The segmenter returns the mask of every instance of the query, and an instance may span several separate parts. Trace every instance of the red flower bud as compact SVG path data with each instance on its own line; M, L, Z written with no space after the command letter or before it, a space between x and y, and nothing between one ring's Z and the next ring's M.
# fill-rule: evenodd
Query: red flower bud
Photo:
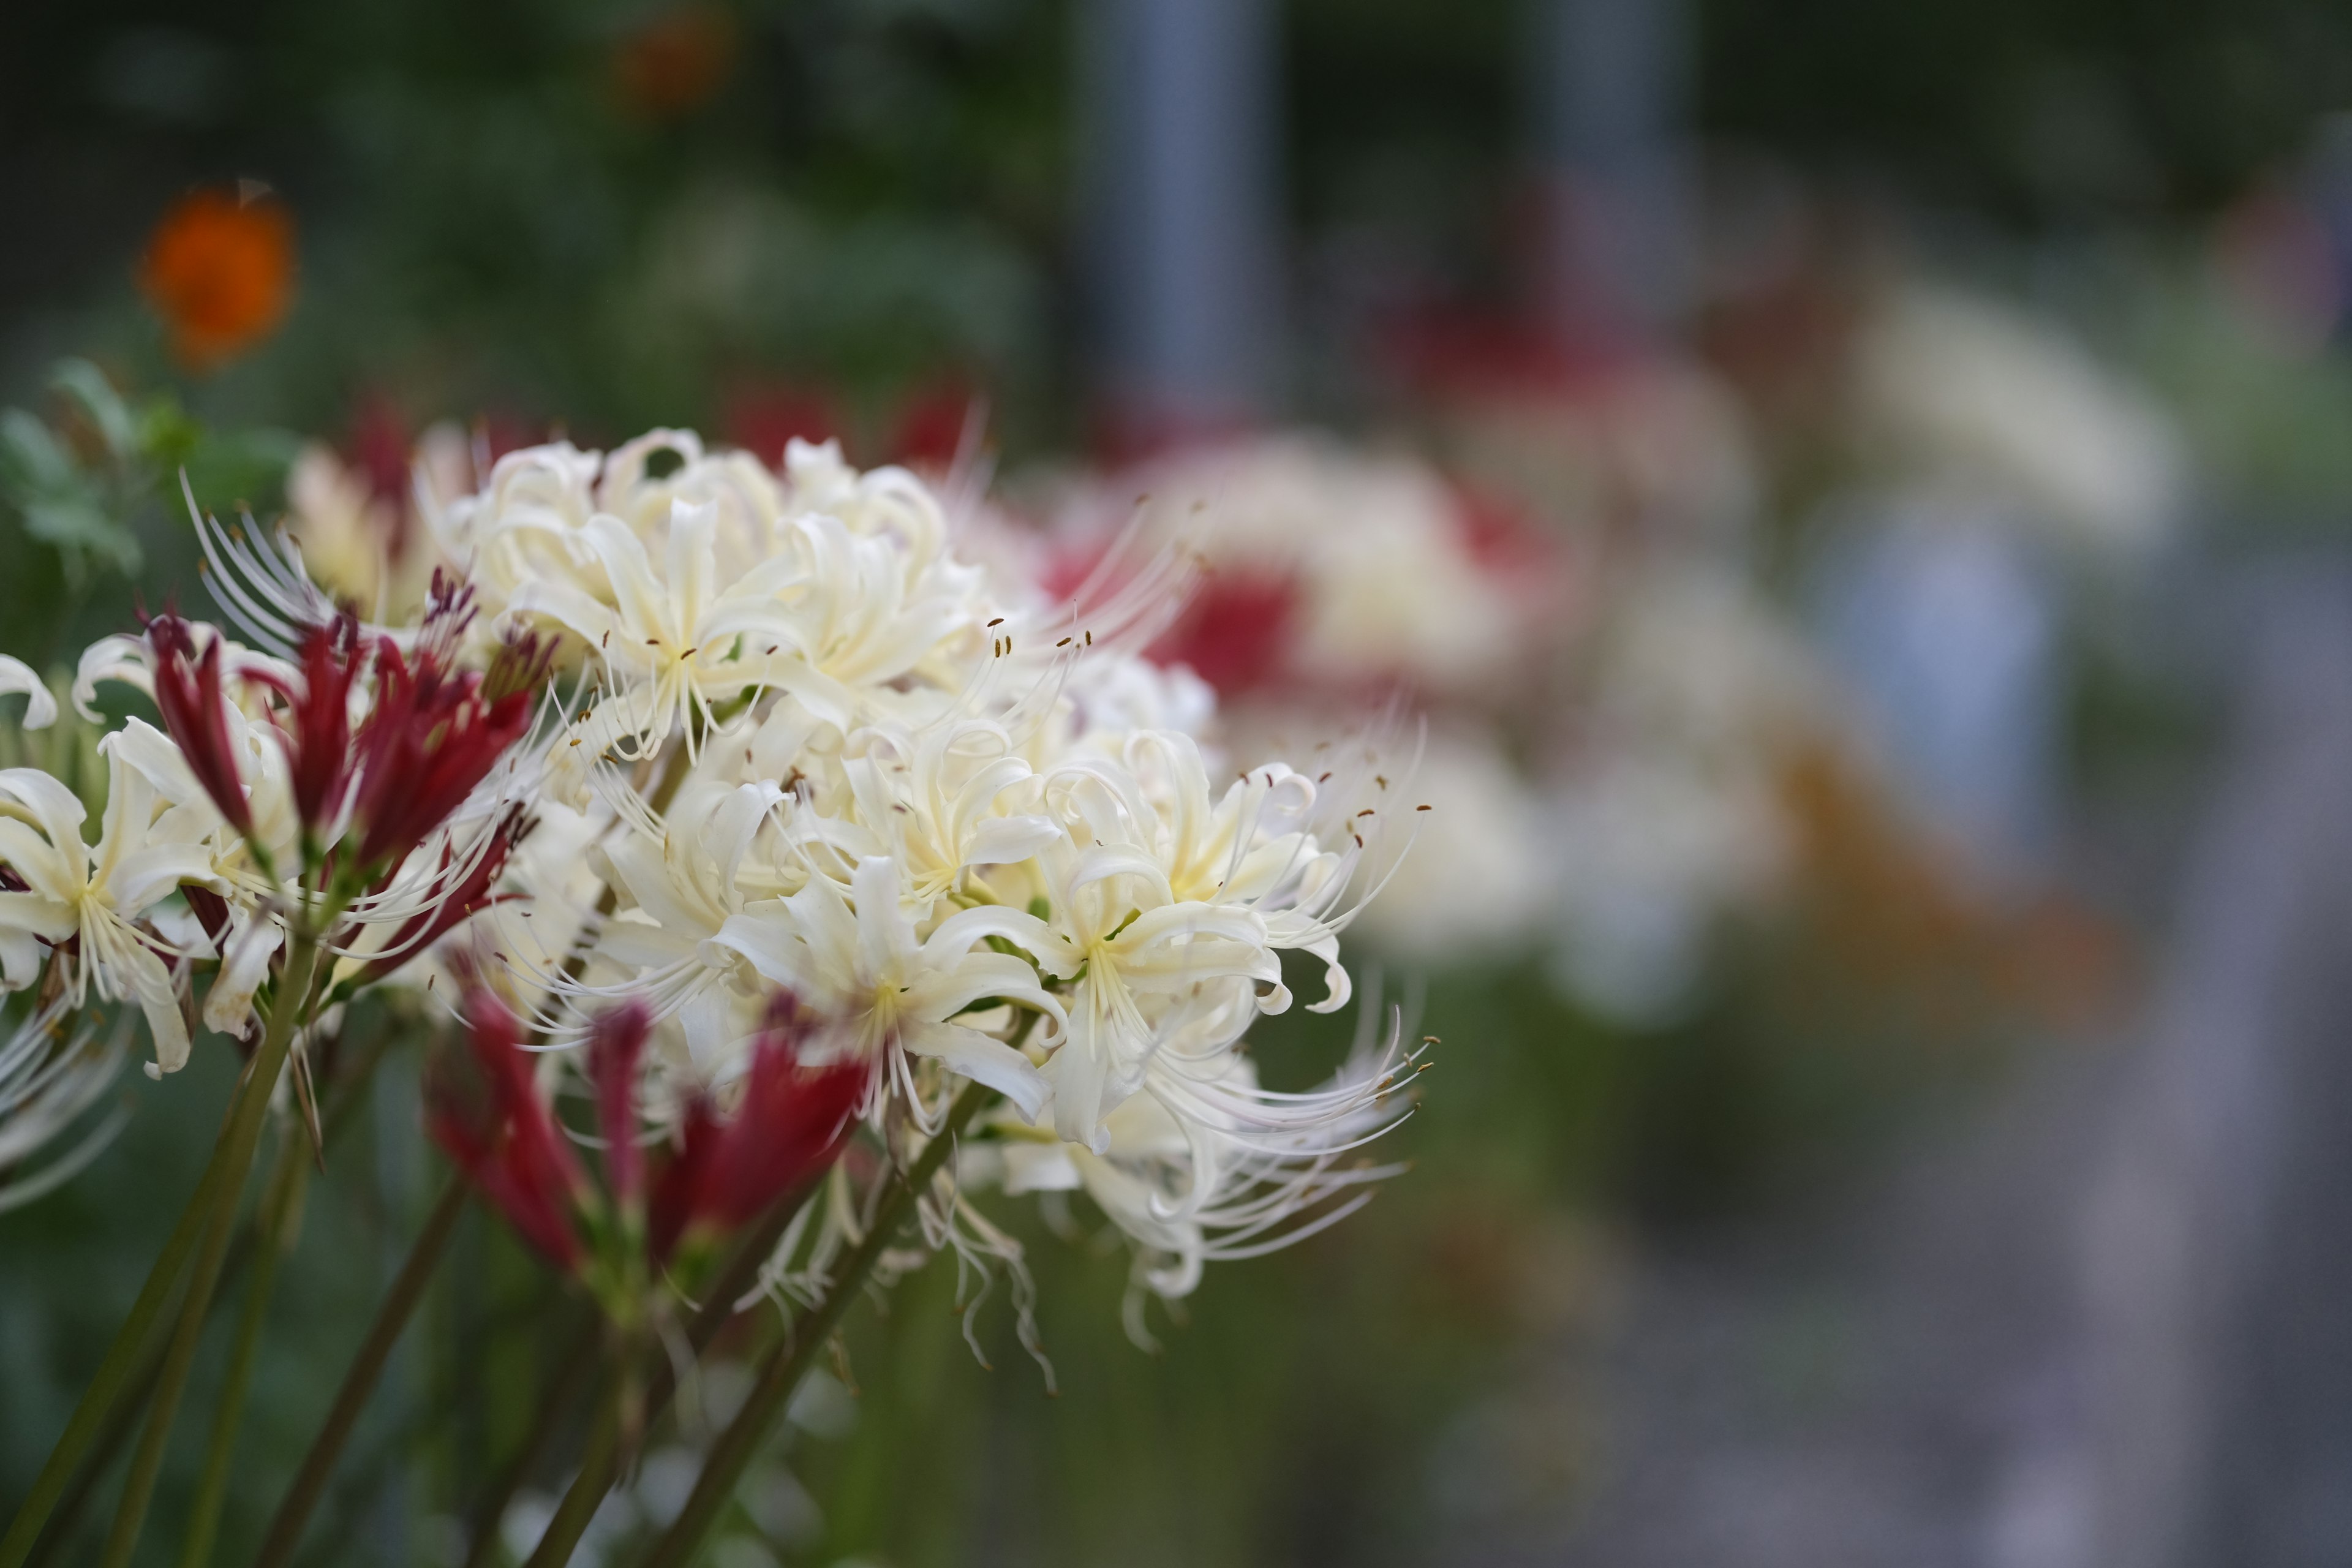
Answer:
M352 756L350 704L352 688L367 665L368 652L360 643L356 618L345 613L330 625L307 628L299 651L303 679L299 691L276 678L257 672L250 679L275 690L285 700L288 710L278 726L278 736L288 753L290 787L299 819L312 833L329 827L339 815L351 786Z
M604 1012L593 1022L589 1045L589 1070L595 1088L601 1132L605 1142L604 1167L614 1203L626 1207L637 1198L643 1188L644 1157L636 1137L635 1085L638 1063L650 1029L650 1016L644 1004L632 1000Z
M379 646L374 706L355 742L359 771L354 816L360 837L358 862L365 867L394 866L446 821L530 725L534 695L528 688L512 689L493 700L484 695L480 675L450 668L442 650L431 643L420 644L413 664L387 639Z
M731 1119L721 1123L704 1100L693 1102L680 1130L678 1152L663 1172L654 1193L649 1239L656 1263L665 1262L688 1231L703 1225L729 1230L749 1222L786 1193L828 1167L844 1145L870 1071L865 1062L843 1061L814 1068L803 1068L798 1053L809 1029L793 999L786 994L772 1009L769 1026L758 1042L740 1104Z
M147 621L146 635L154 657L154 697L166 729L197 780L229 825L241 835L251 836L252 818L228 732L226 696L220 665L223 641L215 635L198 658L188 622L168 612Z
M570 1215L589 1191L583 1173L534 1081L531 1054L521 1047L519 1025L503 1002L478 984L469 988L465 1007L473 1022L469 1045L487 1090L487 1103L469 1103L454 1092L446 1079L436 1083L429 1101L427 1131L524 1239L559 1266L570 1271L582 1262L585 1250Z

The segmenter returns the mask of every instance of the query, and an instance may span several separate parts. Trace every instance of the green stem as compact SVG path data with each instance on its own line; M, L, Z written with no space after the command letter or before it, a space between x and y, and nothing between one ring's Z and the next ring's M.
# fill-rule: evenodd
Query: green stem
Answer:
M547 1381L531 1424L517 1451L475 1510L473 1537L464 1568L488 1568L499 1540L500 1524L514 1496L562 1427L562 1417L571 1408L582 1380L593 1366L603 1331L601 1316L592 1314Z
M469 1193L462 1177L451 1176L376 1314L331 1408L270 1527L257 1560L257 1568L280 1568L290 1560L348 1438L441 1258Z
M524 1568L552 1568L568 1562L576 1544L605 1497L618 1467L620 1368L615 1369L601 1404L602 1409L583 1458L581 1469L526 1563Z
M793 1215L814 1189L804 1189L775 1204L758 1226L737 1244L727 1266L689 1323L687 1335L690 1352L698 1356L735 1312L735 1303L748 1290ZM532 1568L566 1561L589 1521L617 1478L622 1452L618 1443L592 1442L578 1471L530 1559ZM676 1367L667 1356L658 1358L646 1401L643 1420L648 1426L665 1413L676 1392ZM478 1537L477 1554L482 1552L481 1538Z
M699 1549L757 1451L823 1345L828 1342L918 1199L952 1152L958 1138L992 1092L974 1082L957 1099L941 1131L928 1143L881 1205L865 1238L834 1270L824 1298L771 1353L746 1404L713 1446L688 1500L647 1559L647 1568L683 1568Z
M56 1559L71 1534L83 1507L139 1421L160 1374L168 1336L149 1325L133 1370L123 1382L129 1396L115 1398L95 1441L88 1441L68 1485L55 1494L54 1511L21 1565L11 1561L7 1568L42 1568ZM378 1030L339 1078L323 1113L323 1126L328 1142L333 1141L364 1100L374 1070L394 1037L390 1030ZM254 1256L260 1220L250 1218L232 1247L215 1298L230 1288Z
M68 1483L110 1421L126 1382L148 1383L150 1361L159 1363L160 1340L150 1345L150 1334L181 1280L226 1170L227 1132L244 1096L247 1076L235 1094L210 1160L100 1364L0 1544L0 1568L23 1568ZM111 1430L127 1431L127 1422L113 1422ZM121 1439L117 1435L106 1446L109 1454Z
M292 1247L310 1168L302 1136L290 1131L284 1141L265 1197L257 1238L258 1248L217 1406L205 1468L189 1521L180 1560L181 1568L205 1568L211 1559L227 1486L236 1435L278 1262Z
M125 1568L142 1527L165 1447L206 1319L272 1091L284 1065L318 960L317 938L304 928L294 933L284 990L272 1006L268 1027L215 1158L222 1162L220 1182L211 1194L199 1249L141 1438L101 1561L101 1568Z

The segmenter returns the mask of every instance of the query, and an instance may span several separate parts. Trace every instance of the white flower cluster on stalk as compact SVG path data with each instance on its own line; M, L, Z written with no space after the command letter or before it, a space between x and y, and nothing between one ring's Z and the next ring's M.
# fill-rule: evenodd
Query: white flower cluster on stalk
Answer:
M1239 1255L1336 1215L1376 1172L1348 1157L1400 1109L1395 1031L1319 1091L1262 1088L1242 1045L1253 1019L1292 1005L1280 955L1296 949L1322 962L1325 1012L1349 1000L1338 941L1357 909L1357 863L1386 822L1365 766L1311 777L1276 762L1213 779L1197 682L1139 657L1184 597L1188 556L1105 575L1118 591L1057 602L961 559L939 499L904 469L853 470L834 447L793 443L779 475L740 452L707 452L692 433L659 429L606 455L556 445L508 454L479 489L433 518L442 551L469 566L485 637L551 633L578 658L587 696L548 748L537 835L520 848L508 879L526 898L484 915L480 940L549 1040L580 1039L596 1008L635 998L656 1017L656 1099L677 1103L739 1078L772 995L787 991L829 1023L836 1051L867 1066L863 1122L898 1153L932 1134L967 1084L1002 1095L930 1201L931 1238L1017 1264L1017 1248L971 1202L990 1177L1009 1191L1082 1189L1138 1243L1139 1280L1165 1295L1190 1289L1204 1258ZM771 1277L786 1289L859 1228L845 1167L833 1200L789 1241Z
M458 628L446 613L408 634L409 655L362 649L353 626L340 653L309 667L243 645L212 626L158 616L144 635L105 637L82 654L71 700L84 721L105 722L91 704L101 683L125 683L155 702L167 729L131 717L97 742L108 784L98 842L85 842L88 806L63 781L37 767L0 769L0 990L41 987L43 1000L135 1002L147 1022L154 1053L150 1077L176 1071L189 1058L193 983L199 965L215 965L199 1016L213 1030L249 1037L256 1021L255 1001L292 924L306 910L332 915L321 945L343 978L376 977L455 925L503 861L516 817L506 803L519 784L512 747L530 728L528 693L488 700L479 672L457 678L444 645ZM56 699L29 668L0 660L0 689L29 694L25 728L42 729L57 719ZM403 763L433 763L429 776L401 778ZM331 632L318 626L313 644L323 650Z
M976 1204L985 1193L1082 1192L1135 1241L1139 1289L1181 1295L1208 1260L1261 1252L1350 1212L1381 1172L1356 1152L1401 1113L1412 1063L1393 1017L1320 1089L1265 1088L1243 1046L1254 1019L1291 1007L1283 954L1319 962L1318 1012L1350 1000L1338 944L1365 896L1360 867L1402 811L1367 746L1311 775L1274 761L1229 773L1202 730L1213 704L1196 679L1140 657L1185 599L1193 555L1115 561L1067 599L961 557L940 499L908 471L852 469L835 447L794 443L781 471L660 429L604 455L561 443L508 453L470 494L417 484L433 551L454 564L403 625L363 624L312 582L294 536L197 519L212 587L243 637L166 615L83 656L72 699L84 718L100 682L124 681L153 700L163 726L131 718L99 742L110 783L98 844L85 842L83 802L38 769L0 770L0 983L39 992L39 1027L95 999L135 1003L149 1022L159 1077L188 1058L191 1019L248 1039L299 938L326 955L311 1018L376 981L433 988L450 1005L501 990L526 1036L570 1058L624 1009L653 1031L629 1099L684 1152L713 1104L753 1105L780 998L819 1023L808 1066L856 1068L857 1125L886 1159L837 1163L769 1267L773 1289L804 1293L862 1229L882 1180L936 1136L962 1140L920 1205L927 1242L1022 1274L1019 1247ZM55 700L29 669L7 661L0 689L29 693L28 728L55 717ZM33 1122L0 1106L0 1148L34 1137Z

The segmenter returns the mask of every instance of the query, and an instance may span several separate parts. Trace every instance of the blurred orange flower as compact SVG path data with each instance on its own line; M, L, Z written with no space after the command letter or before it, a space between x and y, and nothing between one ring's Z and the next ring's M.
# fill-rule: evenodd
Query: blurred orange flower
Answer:
M139 287L170 330L173 353L189 370L214 369L269 335L284 317L291 299L294 266L292 220L281 204L265 195L207 188L192 193L176 201L155 225L139 271Z
M724 12L709 5L688 5L653 19L621 40L614 55L614 81L622 102L632 111L651 120L675 119L698 107L716 92L730 72L736 43L733 19Z

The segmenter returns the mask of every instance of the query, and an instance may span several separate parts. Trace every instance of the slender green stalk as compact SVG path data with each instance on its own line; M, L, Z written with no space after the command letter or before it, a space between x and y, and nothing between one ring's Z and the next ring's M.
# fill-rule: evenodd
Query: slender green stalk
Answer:
M289 1561L351 1434L389 1357L438 1264L469 1194L462 1177L450 1177L377 1312L330 1410L270 1527L257 1560L257 1568L280 1568Z
M688 1324L688 1347L697 1356L738 1311L737 1305L757 1281L761 1268L772 1255L793 1217L815 1192L818 1183L811 1183L778 1202L751 1232L739 1240L723 1271L704 1294L703 1303ZM664 1413L676 1391L677 1364L667 1355L660 1357L648 1394L649 1420Z
M960 1135L992 1092L974 1082L957 1099L940 1132L928 1143L881 1205L865 1238L834 1270L822 1300L770 1354L750 1397L710 1450L688 1500L647 1559L647 1568L683 1568L699 1549L754 1456L824 1344L828 1342L921 1194L950 1156ZM551 1565L568 1559L568 1545L562 1556L548 1560Z
M530 1426L515 1453L475 1510L473 1533L465 1568L488 1568L499 1541L499 1525L514 1496L562 1427L562 1416L571 1408L583 1376L593 1368L604 1329L600 1316L593 1311L547 1380Z
M21 1564L11 1562L7 1568L47 1568L69 1540L82 1508L138 1423L160 1374L169 1335L149 1325L134 1369L122 1382L128 1394L115 1399L95 1440L87 1442L68 1484L56 1493L53 1513ZM374 1069L386 1052L393 1033L379 1029L352 1062L339 1075L323 1116L326 1141L332 1142L365 1100ZM254 1257L261 1219L250 1218L232 1246L215 1300L230 1288Z
M292 1248L310 1169L300 1137L285 1138L262 1206L253 1272L217 1405L205 1465L183 1544L180 1568L206 1568L212 1557L246 1395L279 1261Z
M687 1328L689 1351L698 1356L735 1312L735 1302L748 1290L793 1215L810 1194L805 1189L776 1203L758 1226L737 1244L725 1268ZM572 1482L529 1562L532 1567L566 1561L585 1527L617 1478L623 1452L618 1441L604 1442L606 1421L614 1414L610 1407L600 1415L600 1425ZM654 1372L640 1420L648 1426L665 1413L677 1390L675 1365L667 1356L660 1356ZM496 1520L490 1520L477 1539L476 1560L486 1563L486 1543Z
M0 1544L0 1568L23 1568L68 1482L109 1423L121 1391L136 1371L144 1385L149 1357L160 1350L160 1339L151 1350L150 1337L163 1310L179 1285L225 1177L227 1128L243 1099L249 1076L241 1081L212 1157L106 1354ZM106 1446L110 1452L119 1436Z
M620 1440L619 1393L622 1373L616 1366L600 1400L601 1410L582 1461L581 1469L526 1563L524 1568L555 1568L567 1562L608 1491L619 1464Z
M215 1158L225 1159L221 1182L213 1194L199 1249L149 1413L101 1561L101 1568L125 1568L142 1530L168 1438L205 1322L271 1093L285 1062L315 970L319 951L317 938L299 927L293 935L284 984L272 1007L268 1029Z

